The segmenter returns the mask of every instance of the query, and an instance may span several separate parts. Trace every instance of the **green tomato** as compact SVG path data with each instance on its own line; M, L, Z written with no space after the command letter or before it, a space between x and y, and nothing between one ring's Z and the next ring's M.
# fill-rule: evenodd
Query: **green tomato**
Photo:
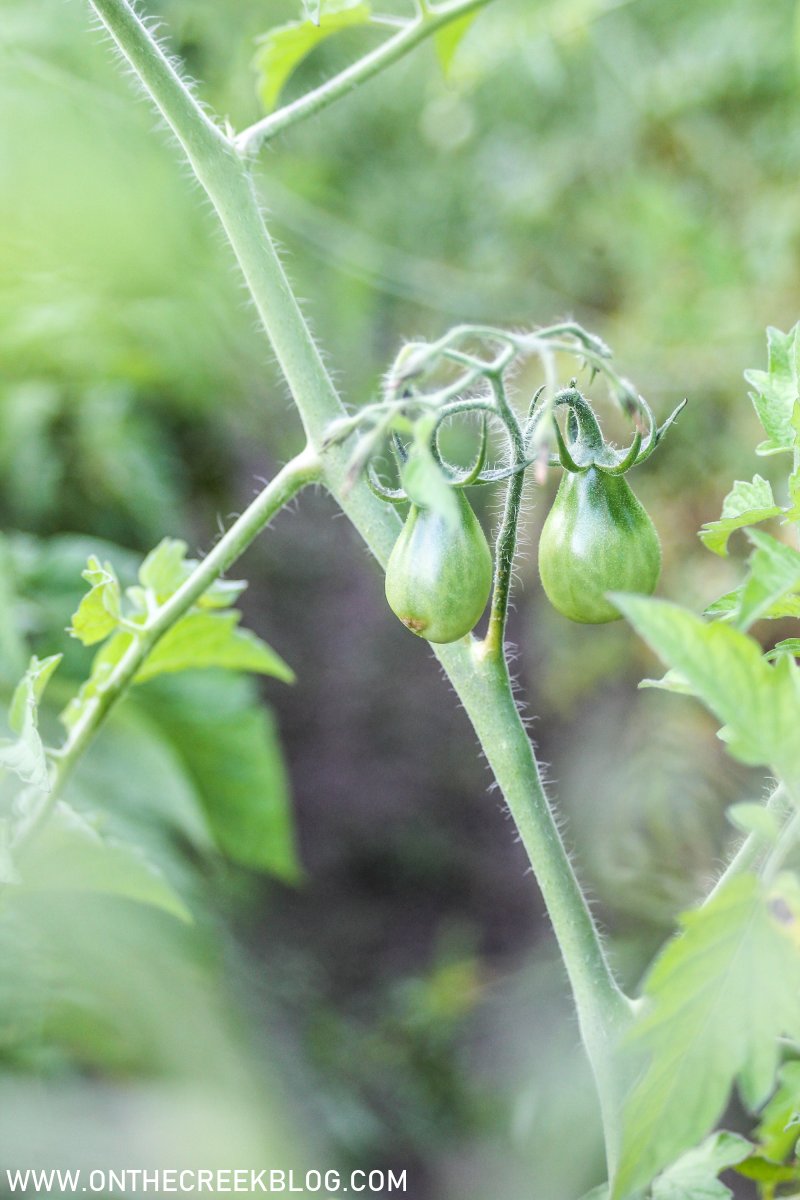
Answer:
M539 572L546 595L557 610L572 620L581 623L603 623L619 619L621 614L605 595L610 591L630 591L649 595L654 591L660 574L661 554L658 536L652 521L622 475L612 475L595 465L576 472L565 471L553 505L543 527L539 547Z
M412 505L403 528L392 551L387 567L385 587L387 600L392 610L412 632L431 642L446 643L457 641L471 631L484 611L490 594L493 574L492 556L484 533L462 490L456 490L457 519L455 523L437 511Z

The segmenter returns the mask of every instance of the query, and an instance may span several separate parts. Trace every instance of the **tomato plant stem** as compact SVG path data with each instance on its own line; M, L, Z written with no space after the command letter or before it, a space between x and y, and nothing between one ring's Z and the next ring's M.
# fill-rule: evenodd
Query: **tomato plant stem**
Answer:
M126 0L89 0L179 139L228 236L277 359L290 388L311 445L320 453L322 479L381 564L385 565L400 527L396 513L373 494L364 479L348 479L348 454L339 444L326 444L326 431L346 413L290 286L261 213L246 162L216 132L191 98L170 61L162 54ZM613 1165L616 1149L617 1081L612 1061L612 1049L619 1030L631 1017L630 1005L615 983L596 927L577 880L543 788L532 747L517 710L503 656L487 656L473 640L466 638L435 651L465 708L516 821L548 909L575 997L583 1039L596 1077L604 1114L609 1162ZM517 498L522 487L521 477L511 479ZM455 6L435 11L454 15ZM204 129L195 136L194 123Z
M287 464L259 494L196 567L180 588L150 615L146 623L134 630L131 643L113 670L82 707L81 716L72 727L62 747L54 754L50 792L43 795L17 828L14 845L20 852L33 839L54 808L72 771L111 709L119 700L133 681L148 655L159 640L193 605L215 580L229 568L277 512L306 485L316 480L319 474L319 462L315 453L307 448Z
M524 484L524 470L520 469L517 473L511 475L507 485L503 516L495 546L495 576L488 629L483 644L483 654L498 661L505 658L504 640L517 539L517 532L521 509ZM513 466L522 468L526 461L526 444L519 421L508 401L502 381L499 376L492 381L497 411L507 430L511 446L511 461Z
M748 870L758 861L765 849L765 841L763 835L758 832L751 832L745 838L706 897L704 902L707 903L714 898L730 879ZM791 810L791 805L783 783L778 783L766 801L765 808L779 818L785 818Z

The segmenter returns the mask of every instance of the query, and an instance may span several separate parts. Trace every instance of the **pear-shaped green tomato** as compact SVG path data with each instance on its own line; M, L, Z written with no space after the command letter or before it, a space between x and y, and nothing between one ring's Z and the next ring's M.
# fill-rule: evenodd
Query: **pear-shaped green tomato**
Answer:
M552 508L544 524L539 545L539 572L546 595L557 610L572 620L581 623L604 623L618 619L622 615L605 596L610 591L627 591L650 595L654 591L660 571L661 554L658 536L652 521L622 475L612 475L594 466L575 472L565 471Z
M458 509L458 520L454 523L432 509L412 505L403 528L392 551L387 567L385 587L387 600L392 610L411 631L431 642L442 643L454 642L471 631L484 611L490 594L493 574L492 557L484 532L462 491L457 489L454 494Z

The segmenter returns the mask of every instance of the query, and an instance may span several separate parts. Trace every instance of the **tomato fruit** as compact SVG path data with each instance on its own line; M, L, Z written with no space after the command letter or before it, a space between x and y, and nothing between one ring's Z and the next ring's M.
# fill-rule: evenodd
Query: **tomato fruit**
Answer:
M652 521L622 475L610 473L594 463L575 471L565 470L554 503L543 527L539 547L539 571L545 593L555 608L573 621L584 623L603 623L619 619L622 615L606 596L608 591L630 591L649 595L654 591L660 573L661 555L659 539Z
M387 600L392 610L413 633L431 642L450 643L460 639L471 631L484 611L490 594L493 574L492 555L482 528L462 490L453 490L458 512L456 521L430 507L412 506L388 561L385 586Z

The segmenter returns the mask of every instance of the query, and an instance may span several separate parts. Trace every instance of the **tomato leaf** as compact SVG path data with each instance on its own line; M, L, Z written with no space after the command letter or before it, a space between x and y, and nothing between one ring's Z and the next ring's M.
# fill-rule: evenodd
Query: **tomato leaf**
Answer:
M766 1158L779 1163L784 1161L793 1149L800 1135L800 1061L784 1063L779 1074L779 1086L761 1113L760 1121L755 1134L761 1152Z
M145 558L139 570L139 579L141 586L155 604L162 604L174 594L189 577L198 565L198 560L187 557L187 544L180 539L165 538ZM198 607L223 608L235 602L247 586L245 581L217 579L196 602ZM132 588L127 591L137 599L140 594L139 589ZM145 603L138 606L144 611L149 611Z
M683 1155L666 1171L655 1180L652 1187L652 1200L725 1200L732 1195L731 1190L716 1178L721 1172L742 1162L750 1154L752 1147L748 1141L738 1135L723 1131L714 1134L699 1146Z
M163 680L142 692L137 703L154 721L177 753L195 787L213 838L226 857L251 869L268 872L290 883L300 878L292 824L288 779L274 718L268 709L257 703L248 680L226 677L223 687L219 679L209 676L193 678L190 689L179 679Z
M38 729L38 708L48 682L61 660L61 654L42 659L33 656L25 674L15 689L9 711L9 723L11 730L18 735L14 740L4 739L0 744L0 766L11 771L24 783L37 789L49 790L48 767L44 747Z
M782 654L786 654L796 657L800 656L800 638L790 638L779 641L772 649L767 652L766 657L771 660L778 659Z
M346 28L370 23L371 17L370 5L362 0L330 0L321 7L316 20L289 23L271 30L259 39L255 65L259 73L258 92L267 113L273 109L284 86L298 65L318 46L332 35Z
M451 74L452 66L459 47L478 15L476 11L465 15L444 25L435 35L434 39L435 47L441 68L447 79Z
M720 556L727 556L727 544L731 534L740 528L758 523L780 515L784 511L775 503L770 482L755 474L751 484L745 481L736 481L723 503L722 514L719 520L704 524L698 535L705 546Z
M185 904L160 872L148 862L130 845L105 841L87 820L65 804L60 802L43 830L28 849L20 868L20 891L47 891L96 892L116 895L155 906L185 921L191 921L191 915Z
M757 454L766 455L792 450L795 442L795 432L793 422L800 389L798 384L799 360L798 338L800 334L800 322L786 334L771 326L767 331L768 351L768 370L749 370L745 372L745 379L755 390L750 394L758 417L767 435L767 440L757 447Z
M796 737L800 723L800 675L794 661L784 654L775 666L763 658L759 644L744 633L720 622L708 623L676 605L660 600L614 594L614 602L667 666L672 667L723 725L719 735L728 745L730 753L747 764L768 766L788 782L800 780L800 740Z
M774 892L765 895L756 876L744 875L730 880L706 905L682 917L683 932L657 958L645 983L646 1008L633 1027L629 1049L647 1058L647 1065L632 1088L624 1107L621 1159L611 1198L617 1200L649 1184L658 1171L705 1136L723 1111L735 1080L746 1105L756 1109L772 1091L779 1055L778 1037L800 1033L800 1015L797 997L800 990L800 947L796 933L800 919L800 909L795 892L780 879Z
M748 537L755 547L748 564L748 574L739 592L738 607L734 615L735 624L741 629L745 630L756 621L780 608L785 597L792 596L796 603L800 603L800 597L795 596L800 586L800 552L759 530L748 530Z
M756 834L765 844L773 844L777 841L780 831L780 825L774 812L757 802L740 802L729 806L724 813L731 824L745 834Z
M67 632L87 646L100 642L112 633L119 623L121 615L121 596L119 583L110 562L102 564L95 556L89 556L87 567L81 574L90 585L90 590L82 599Z

